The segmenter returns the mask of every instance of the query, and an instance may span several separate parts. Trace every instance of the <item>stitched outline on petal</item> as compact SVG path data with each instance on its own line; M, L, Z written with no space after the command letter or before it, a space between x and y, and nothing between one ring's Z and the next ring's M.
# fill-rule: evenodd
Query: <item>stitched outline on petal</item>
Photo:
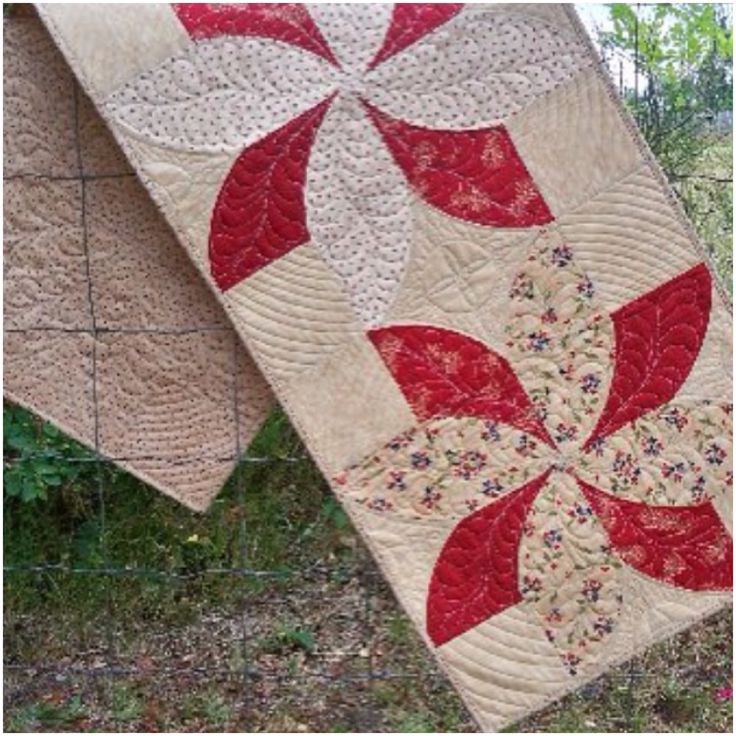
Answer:
M209 242L210 267L213 278L221 290L225 291L261 268L309 240L304 200L304 186L310 150L318 128L333 99L333 95L244 150L232 166L220 190L212 213Z
M172 3L172 8L191 37L195 40L221 35L247 35L265 37L294 45L320 56L336 66L339 65L331 49L304 4L294 3L243 3L239 4L225 3L221 4L199 3Z
M609 435L617 429L672 399L686 379L699 353L708 326L711 304L711 278L706 265L701 263L635 299L611 314L615 332L614 371L607 400L595 427L582 449L587 449L595 440Z

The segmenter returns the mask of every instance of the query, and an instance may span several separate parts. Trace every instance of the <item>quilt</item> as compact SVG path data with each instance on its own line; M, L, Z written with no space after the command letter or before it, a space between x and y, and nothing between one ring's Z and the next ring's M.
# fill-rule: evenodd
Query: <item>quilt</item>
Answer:
M656 163L619 101L571 7L546 4L200 4L41 5L43 21L197 268L201 271L378 561L394 591L483 730L497 730L731 601L731 319L727 298Z
M195 510L204 510L220 489L263 420L272 402L271 392L229 324L223 312L160 215L35 14L19 5L4 22L4 395L49 420L144 481Z

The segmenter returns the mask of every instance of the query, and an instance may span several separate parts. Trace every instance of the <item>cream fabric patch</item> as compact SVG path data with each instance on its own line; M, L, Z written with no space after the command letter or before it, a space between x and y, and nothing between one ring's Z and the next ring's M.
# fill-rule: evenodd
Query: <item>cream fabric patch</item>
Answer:
M86 97L79 91L72 74L39 20L30 14L6 18L4 30L5 254L4 393L91 447L97 435L100 452L154 487L196 510L205 510L234 468L238 447L244 450L259 428L274 398L228 323L221 308L190 263ZM93 379L96 383L97 412L93 400ZM96 346L92 327L99 329Z
M129 69L118 91L95 84L87 53L49 5L41 9L46 23L196 265L216 287L228 314L373 552L402 604L484 730L495 730L590 680L610 667L731 600L730 396L724 395L721 336L730 322L728 306L663 177L618 101L573 11L562 6L429 4L302 6L173 4L167 23L180 23L191 43L144 70L114 52L109 59ZM300 80L274 104L270 60L262 70L233 62L245 49L271 60L267 48L283 49L285 79ZM123 99L162 101L152 121L119 103ZM96 29L101 49L110 25L129 23L112 8ZM179 79L177 57L199 71L196 79ZM176 117L181 100L202 122ZM198 171L221 172L198 188ZM263 108L253 113L250 102L260 93ZM177 160L175 177L164 162Z

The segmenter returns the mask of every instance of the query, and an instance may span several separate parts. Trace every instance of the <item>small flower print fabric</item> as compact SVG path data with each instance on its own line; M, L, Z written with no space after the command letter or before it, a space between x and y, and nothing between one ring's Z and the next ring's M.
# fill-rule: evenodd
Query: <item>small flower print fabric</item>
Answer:
M195 263L207 279L378 561L393 590L484 731L498 730L731 601L731 494L730 311L703 253L656 165L618 101L574 13L566 6L533 4L265 4L139 6L135 16L120 7L42 6L45 22Z

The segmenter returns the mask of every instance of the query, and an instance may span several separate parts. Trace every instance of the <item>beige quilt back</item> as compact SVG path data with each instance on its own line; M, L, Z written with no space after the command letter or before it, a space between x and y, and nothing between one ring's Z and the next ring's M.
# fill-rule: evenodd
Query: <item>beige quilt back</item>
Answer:
M55 423L75 438L98 450L143 480L194 509L204 510L231 473L239 450L244 450L264 419L273 399L266 383L239 342L222 309L188 259L91 104L35 13L18 6L4 22L4 213L5 221L4 286L4 395ZM92 395L96 390L99 405L96 414Z

